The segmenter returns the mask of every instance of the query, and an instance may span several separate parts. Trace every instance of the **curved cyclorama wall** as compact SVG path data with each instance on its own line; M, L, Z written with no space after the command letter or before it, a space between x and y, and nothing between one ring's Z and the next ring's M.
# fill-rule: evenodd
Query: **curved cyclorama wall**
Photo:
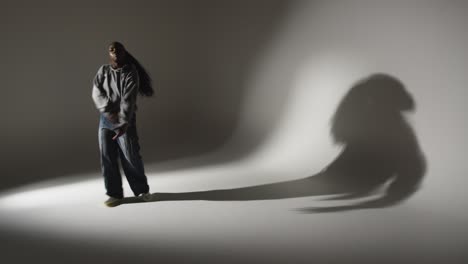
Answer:
M468 128L465 113L468 107L466 85L468 78L465 72L468 66L468 35L465 29L468 24L468 4L457 1L306 1L298 3L289 14L287 22L257 64L256 70L252 73L239 127L228 147L232 149L253 149L244 161L271 169L285 171L285 176L275 180L298 179L313 175L333 166L353 146L347 142L335 143L331 134L332 118L349 93L363 82L380 74L386 76L387 81L372 83L358 98L349 109L342 128L371 141L371 137L381 138L381 142L375 140L374 148L371 153L382 156L395 155L406 158L406 171L417 175L407 178L408 182L404 188L418 187L414 198L427 207L436 205L446 209L450 208L456 213L460 198L467 197L460 184L467 181L463 175L467 168L464 157L468 141L465 137ZM413 100L413 109L399 109L400 100ZM401 90L408 95L400 97L398 89L391 88L393 79L401 83ZM357 160L365 164L365 158L362 153L354 155ZM384 109L394 109L394 114L390 115ZM394 151L387 149L393 143ZM248 141L256 138L255 145ZM379 128L379 134L371 129ZM447 200L436 198L444 196Z
M118 39L142 63L154 80L155 98L138 98L138 124L142 155L146 164L201 154L217 148L229 138L238 121L241 102L245 92L245 79L252 61L269 41L290 5L288 1L251 1L243 3L211 0L193 1L182 0L146 1L82 1L68 2L52 0L41 2L6 1L0 10L0 32L2 39L0 46L3 51L0 74L2 81L2 121L0 157L3 173L7 176L0 189L71 174L92 172L100 170L97 135L98 115L91 98L92 80L101 64L108 63L107 44Z
M178 80L165 95L171 100L159 106L166 110L168 119L181 120L187 125L195 124L189 118L202 118L197 130L215 151L207 153L199 151L189 158L146 164L153 201L141 203L124 183L126 197L118 208L105 208L102 202L105 197L102 179L96 169L90 174L76 173L74 181L46 181L2 192L0 196L0 229L5 230L5 257L29 263L42 257L51 263L69 260L78 264L90 259L100 262L126 263L137 258L143 263L159 262L166 257L171 260L161 262L229 263L466 263L467 221L466 165L465 158L467 126L466 118L468 46L468 3L461 1L376 0L324 1L292 1L279 20L269 16L275 22L257 43L244 49L253 53L241 53L234 44L244 43L245 39L225 38L222 29L227 24L213 25L208 21L220 19L238 31L229 36L243 35L251 20L240 21L223 16L230 13L229 8L215 16L199 18L204 13L193 5L190 13L212 31L205 32L195 48L183 53L195 61L181 69L177 60L166 73ZM200 86L212 84L197 97L200 101L178 100L188 93L195 97L198 92L178 87L195 80ZM28 152L6 153L1 156L15 165L28 163L35 153ZM12 150L29 131L6 131L7 149ZM226 140L225 144L210 133L203 133L204 121L227 129L217 135ZM58 151L71 146L67 144L62 147L51 146L35 164L43 165ZM202 53L192 53L211 41L211 32L216 32L214 40L225 41L216 52L210 44ZM21 146L41 146L51 141L56 134L50 134L38 142L28 138ZM165 28L168 36L186 26L182 16L165 19L181 22L178 26ZM30 127L22 115L16 119L8 116L6 124L16 124L22 129ZM149 127L143 125L142 136L147 138L165 119L159 119ZM208 53L215 62L204 70L195 67ZM78 141L84 148L92 148L92 132ZM225 61L240 54L250 56L237 59L239 64L222 65ZM147 151L157 156L168 153L155 145ZM186 44L176 40L179 45L165 55L170 58ZM15 184L37 178L34 174L25 179L20 172ZM155 121L144 114L140 120L144 125ZM181 135L171 129L170 139L177 141ZM198 70L180 80L175 77L194 69ZM78 161L90 167L92 156ZM89 108L89 113L78 116L87 120L95 113ZM261 14L262 5L258 4L252 14ZM191 101L181 110L173 101L180 103ZM150 106L142 101L143 109Z
M156 89L160 89L158 97L152 100L140 99L140 137L143 144L142 152L149 166L153 158L182 154L187 150L194 155L199 152L178 147L200 143L210 149L232 136L214 155L240 158L244 161L269 169L281 168L286 174L275 180L285 180L313 175L323 170L339 156L344 146L334 143L330 133L331 119L343 97L355 84L376 73L382 73L400 81L414 102L414 111L401 113L414 135L427 165L421 185L430 193L444 192L451 183L464 181L461 175L466 167L463 162L466 128L463 115L465 110L466 52L467 36L465 32L467 4L457 1L440 2L436 1L361 1L352 2L298 1L289 5L279 2L268 7L268 16L258 17L263 7L260 1L248 13L239 5L216 5L208 1L201 6L161 2L160 16L137 8L131 12L140 12L157 21L155 30L166 35L147 41L137 42L132 37L139 36L140 32L105 35L92 30L93 41L85 42L90 52L88 60L78 56L75 74L92 78L94 71L88 67L91 60L98 64L106 60L106 56L96 44L114 36L129 39L128 48L138 57L138 50L151 50L155 55L140 57L149 70L161 74L155 78ZM3 59L10 68L4 79L6 85L13 88L5 90L8 101L2 105L7 116L4 122L2 153L3 167L8 178L2 188L85 170L99 168L91 119L94 114L88 88L82 91L74 85L86 85L87 81L81 80L62 93L60 84L72 79L67 71L55 79L42 72L55 65L65 65L69 61L66 43L73 43L76 50L81 26L72 23L78 15L53 17L30 28L21 20L29 14L33 18L43 16L38 5L28 9L10 8L2 18L6 23L2 27L9 37L3 44L8 52ZM52 26L55 19L73 24L78 33L46 30L46 25ZM50 46L40 48L46 36L69 36ZM35 70L25 79L18 78L27 60L33 58L28 62ZM186 35L187 19L198 21L196 34ZM238 37L244 34L254 36L262 27L270 29L250 42ZM245 33L245 24L239 24L239 16L258 27ZM237 64L224 65L234 57L233 49L248 57L237 58ZM188 136L188 144L179 144L180 132ZM36 40L34 48L28 49L28 36ZM254 178L238 179L247 184L258 181ZM33 66L45 60L44 56L49 57L45 67ZM150 24L142 14L137 23ZM452 171L449 178L439 176L446 170ZM219 130L206 132L206 123ZM51 56L51 48L65 56ZM101 19L96 9L90 19ZM57 10L48 11L58 15L63 7L57 6ZM85 113L81 110L85 101L89 104ZM246 45L241 53L238 48L240 42ZM181 74L182 68L196 70ZM193 40L187 51L187 38ZM47 123L37 115L47 117ZM202 61L205 71L198 67ZM192 83L199 85L192 91ZM197 95L197 100L187 94ZM213 71L216 76L206 75Z

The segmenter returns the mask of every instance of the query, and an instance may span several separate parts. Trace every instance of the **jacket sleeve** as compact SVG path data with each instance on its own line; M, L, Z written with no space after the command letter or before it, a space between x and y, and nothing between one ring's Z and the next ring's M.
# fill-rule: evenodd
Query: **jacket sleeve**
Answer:
M135 67L132 67L132 70L126 75L125 79L125 83L122 96L121 97L120 108L119 119L119 123L122 125L129 122L130 119L134 113L136 106L136 101L139 88L139 77L138 72Z
M105 112L107 106L109 101L108 97L102 85L103 83L103 71L104 65L102 65L98 70L97 74L95 76L93 81L92 96L94 103L96 107L101 113Z

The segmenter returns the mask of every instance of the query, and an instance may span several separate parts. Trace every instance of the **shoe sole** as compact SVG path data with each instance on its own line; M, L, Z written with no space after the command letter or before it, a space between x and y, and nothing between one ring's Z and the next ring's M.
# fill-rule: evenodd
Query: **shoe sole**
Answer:
M120 205L121 204L123 203L121 201L117 201L115 202L108 202L110 203L105 202L104 204L108 207L115 207Z

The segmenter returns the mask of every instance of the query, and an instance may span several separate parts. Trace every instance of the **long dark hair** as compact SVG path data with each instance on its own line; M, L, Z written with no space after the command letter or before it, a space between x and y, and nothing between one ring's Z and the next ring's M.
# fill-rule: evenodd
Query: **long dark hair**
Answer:
M134 64L138 72L139 78L139 94L142 96L150 97L154 95L154 90L152 86L152 80L148 73L138 60L126 49L125 48L122 43L114 41L110 43L110 46L119 46L125 50L127 63Z

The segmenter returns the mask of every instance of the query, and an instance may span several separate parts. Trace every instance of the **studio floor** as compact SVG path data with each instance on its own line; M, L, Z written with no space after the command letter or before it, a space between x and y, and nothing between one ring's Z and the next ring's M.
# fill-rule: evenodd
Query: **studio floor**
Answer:
M277 263L466 263L467 216L452 203L451 209L433 203L434 207L421 205L431 203L424 189L402 204L385 208L339 211L321 211L316 209L337 205L343 205L343 201L327 200L327 196L317 196L270 199L216 199L190 198L189 192L234 189L280 181L286 174L278 170L272 171L240 162L175 169L177 164L148 166L147 173L154 202L139 202L131 198L132 194L128 186L124 187L128 203L112 208L105 207L103 203L105 199L103 182L99 173L80 175L30 185L4 192L0 199L0 225L2 233L2 258L9 260L3 263L28 263L32 261L42 263L82 263L89 260L98 263ZM179 199L167 199L169 192ZM159 192L166 195L164 200L159 199ZM436 199L440 201L448 197L440 196Z

